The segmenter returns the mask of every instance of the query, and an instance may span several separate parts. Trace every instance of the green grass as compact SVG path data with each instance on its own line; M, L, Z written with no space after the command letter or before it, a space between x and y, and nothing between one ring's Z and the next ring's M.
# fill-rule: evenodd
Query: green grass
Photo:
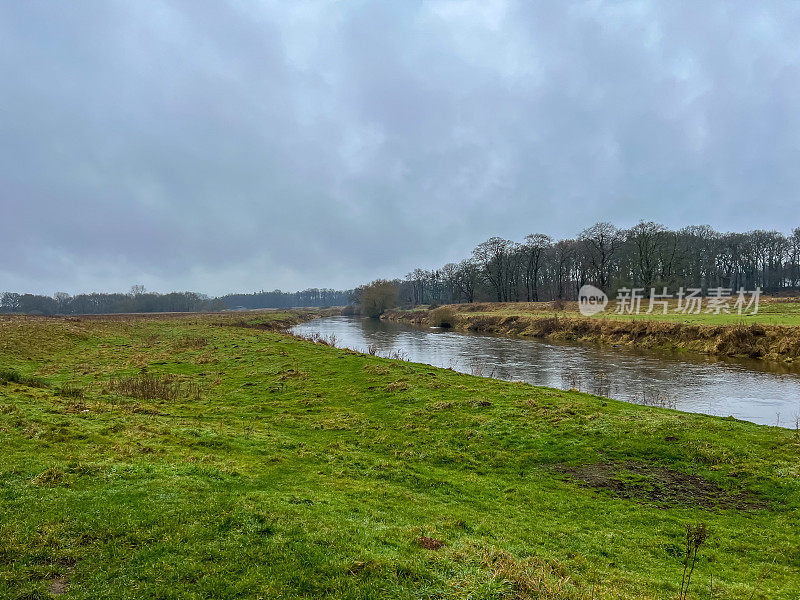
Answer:
M0 321L0 369L20 374L0 384L0 598L42 598L61 591L69 598L646 598L675 598L680 584L686 523L706 522L710 534L692 578L691 598L706 598L712 573L715 598L796 599L800 594L800 441L793 431L633 405L587 395L473 377L431 367L361 355L259 329L229 326L242 317L209 315L203 317L69 320L16 317ZM123 396L111 391L111 380L144 372L200 387L200 400L159 401ZM615 474L610 486L592 487L572 474L590 472L598 465ZM719 487L717 507L692 482ZM291 318L273 312L249 322ZM27 376L45 381L45 388L26 385ZM676 489L663 474L686 480ZM444 542L439 549L426 548L428 539Z

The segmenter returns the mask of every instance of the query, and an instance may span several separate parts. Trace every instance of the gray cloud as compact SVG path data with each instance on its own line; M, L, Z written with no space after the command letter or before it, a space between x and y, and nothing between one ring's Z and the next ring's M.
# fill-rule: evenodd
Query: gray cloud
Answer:
M707 222L721 229L790 228L799 225L800 71L800 11L791 3L678 2L570 3L486 2L319 3L108 2L12 2L0 4L0 254L0 288L40 292L126 289L135 282L156 290L191 289L212 293L265 288L348 287L378 276L401 276L415 266L433 266L466 255L474 244L494 234L518 239L536 230L567 237L599 219L629 225L645 217L673 226Z

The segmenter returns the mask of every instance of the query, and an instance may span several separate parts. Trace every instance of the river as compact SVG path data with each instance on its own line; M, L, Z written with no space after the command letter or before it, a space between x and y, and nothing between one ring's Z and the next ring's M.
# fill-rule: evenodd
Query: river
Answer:
M636 403L720 416L730 416L762 424L795 428L800 417L800 367L762 361L698 356L580 344L559 344L530 339L458 332L436 328L423 328L354 317L329 317L301 324L293 328L292 332L304 337L318 335L333 341L336 346L361 351L371 350L382 356L400 356L404 359L472 374L508 380L521 380L532 384L563 389L574 389Z

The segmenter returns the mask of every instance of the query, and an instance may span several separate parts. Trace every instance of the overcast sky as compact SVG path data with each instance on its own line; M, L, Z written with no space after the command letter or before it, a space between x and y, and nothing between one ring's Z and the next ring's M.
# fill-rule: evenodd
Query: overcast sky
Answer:
M468 255L474 245L495 234L517 240L534 231L566 238L601 219L625 226L652 219L672 227L707 223L721 230L777 229L787 232L800 224L800 5L792 2L490 2L371 2L63 1L0 1L0 290L40 292L124 291L137 282L156 292L188 289L212 294L273 288L350 287L374 278L402 276L416 266L431 267Z

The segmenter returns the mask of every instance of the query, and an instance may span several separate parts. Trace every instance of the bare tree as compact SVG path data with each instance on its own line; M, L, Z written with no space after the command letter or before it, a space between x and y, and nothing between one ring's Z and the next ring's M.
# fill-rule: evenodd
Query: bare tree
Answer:
M458 268L456 276L456 282L462 298L471 304L474 300L476 284L479 278L478 267L470 260L463 260L458 264Z
M483 275L495 291L497 302L507 301L508 260L509 250L513 242L499 237L493 237L478 245L473 252L473 256L476 262L480 267Z
M577 243L573 240L561 240L553 246L551 254L552 254L553 272L555 287L554 294L556 298L561 299L565 298L566 286L570 278L569 275L573 266L577 248Z
M593 268L599 287L605 290L608 285L614 264L615 257L624 239L620 230L612 224L607 222L600 222L582 231L578 239L585 245L588 258Z
M539 288L541 273L545 260L547 250L552 247L552 238L544 234L539 233L526 236L522 249L525 255L525 265L524 278L526 290L526 299L529 301L539 301Z
M628 231L628 238L631 242L635 257L635 272L634 282L643 287L650 287L655 281L655 277L661 261L661 251L665 242L666 228L652 221L642 221Z

